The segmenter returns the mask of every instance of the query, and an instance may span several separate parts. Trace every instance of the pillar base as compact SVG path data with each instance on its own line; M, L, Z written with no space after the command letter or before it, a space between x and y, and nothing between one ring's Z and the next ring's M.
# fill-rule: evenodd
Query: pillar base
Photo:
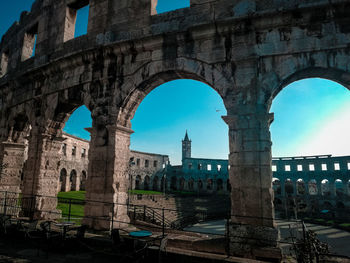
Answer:
M260 226L246 225L240 225L230 222L229 227L229 237L230 241L229 248L229 253L230 255L261 260L267 260L270 262L279 262L282 258L282 254L280 248L278 247L279 233L278 228Z

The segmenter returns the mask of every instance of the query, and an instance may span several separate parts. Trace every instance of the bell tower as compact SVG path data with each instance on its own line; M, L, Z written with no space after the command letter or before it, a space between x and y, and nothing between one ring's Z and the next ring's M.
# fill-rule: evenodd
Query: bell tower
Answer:
M182 141L182 160L186 159L187 158L191 158L191 141L188 136L187 129L186 132L184 139Z

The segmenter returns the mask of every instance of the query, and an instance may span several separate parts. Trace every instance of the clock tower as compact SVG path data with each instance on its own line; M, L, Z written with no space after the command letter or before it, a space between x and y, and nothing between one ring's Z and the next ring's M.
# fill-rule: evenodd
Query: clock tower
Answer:
M187 158L191 158L191 141L188 136L187 131L186 129L186 133L184 139L182 141L182 160L186 159Z

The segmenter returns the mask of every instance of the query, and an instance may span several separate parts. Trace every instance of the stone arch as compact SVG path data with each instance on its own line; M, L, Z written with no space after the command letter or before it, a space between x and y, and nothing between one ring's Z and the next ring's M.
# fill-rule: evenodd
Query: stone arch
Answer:
M152 184L152 188L154 191L158 191L159 190L158 187L158 180L159 182L158 178L159 180L158 176L154 176Z
M161 182L161 191L166 191L168 186L167 187L167 182L165 174L163 177L162 175Z
M315 179L311 179L308 184L308 194L311 195L317 195L319 191L319 189L317 187L317 181Z
M198 187L198 191L204 190L203 189L203 184L202 180L198 179L198 183L197 181L198 186L196 187Z
M141 188L141 176L139 175L137 175L135 179L135 188L136 190L140 190Z
M208 180L207 178L207 190L211 191L212 189L213 191L213 181L210 177Z
M282 191L281 193L281 184L280 179L276 178L273 178L272 180L272 184L275 195L281 195Z
M193 191L194 189L194 179L192 178L191 177L188 181L188 190Z
M226 188L228 189L225 189L229 192L231 192L231 188L232 190L230 180L231 179L227 179L227 183Z
M287 195L291 195L294 194L295 190L294 187L293 182L292 180L288 178L288 179L285 180L285 192Z
M205 83L214 89L220 96L225 104L224 97L227 96L230 86L232 89L233 83L232 76L229 70L222 68L219 71L216 67L194 59L182 58L177 58L176 62L170 64L157 61L146 64L131 76L124 80L124 89L129 91L127 97L123 99L122 106L122 111L118 116L118 122L125 127L131 127L130 121L133 117L139 105L146 96L153 90L159 86L167 82L180 79L193 79Z
M296 188L296 192L298 195L302 195L306 194L306 189L304 180L300 178L300 179L297 180Z
M222 191L223 189L223 181L220 177L218 180L217 178L217 191Z
M341 179L336 179L334 183L335 191L335 193L337 197L341 197L345 195L344 183L343 182Z
M330 184L328 179L323 179L321 182L321 192L322 196L330 196L331 194Z
M76 191L77 189L77 180L78 178L77 173L75 169L73 169L70 174L70 186L71 184L70 190L72 191Z
M291 67L279 67L275 64L275 68L279 68L282 72L277 72L266 74L265 79L262 79L263 90L269 90L270 97L267 98L268 104L269 104L268 108L270 108L272 104L273 99L279 94L279 92L290 84L296 81L309 78L321 78L330 80L338 83L342 85L346 88L350 90L350 73L342 67L329 67L327 64L327 58L325 58L323 62L321 58L319 61L320 66L313 66L309 64L313 59L308 60L302 59L301 60L297 59L294 62L292 58L287 58L278 62L281 64L290 63L294 65Z
M67 191L67 170L64 168L62 168L60 172L60 191L65 192Z
M85 191L87 176L87 174L85 170L83 170L81 174L80 187L79 191L80 190L81 191Z
M177 190L177 177L176 176L172 176L171 178L170 185L170 189L173 190Z
M147 174L144 179L144 184L143 182L144 186L143 189L146 190L150 190L150 178Z
M182 177L181 176L179 183L179 190L181 191L185 189L185 179Z

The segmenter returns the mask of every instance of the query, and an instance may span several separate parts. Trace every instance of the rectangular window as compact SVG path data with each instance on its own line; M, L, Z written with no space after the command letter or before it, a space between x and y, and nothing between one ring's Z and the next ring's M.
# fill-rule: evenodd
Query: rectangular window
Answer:
M340 164L338 163L334 163L334 170L340 170Z
M188 165L188 169L191 170L192 168L192 163L189 163Z
M220 171L221 171L222 166L221 165L217 165L217 170Z
M297 167L297 171L303 171L303 166L300 164L298 164Z
M202 169L202 165L200 164L198 164L198 170L201 170Z
M157 160L154 160L153 165L154 168L157 168L158 163Z
M350 170L350 162L348 162L347 165L348 170Z
M164 162L162 165L163 170L166 166L166 164Z
M26 32L24 36L23 43L22 52L21 61L24 61L34 56L35 56L35 52L37 39L38 29L38 24L37 24L30 29L30 30Z
M149 160L145 160L145 167L148 168L149 166Z
M8 67L9 52L7 51L6 51L1 54L0 75L0 77L4 76L7 73Z
M315 171L315 167L314 164L309 164L309 171Z
M272 165L272 171L275 172L277 171L277 166L276 165Z
M62 146L62 152L65 157L67 155L66 151L67 147L67 144L64 143Z
M67 7L66 11L66 15L64 33L64 37L63 41L65 42L71 39L87 34L88 23L89 17L89 0L79 0L75 1Z
M139 168L140 166L140 159L137 159L136 162L136 164Z
M289 165L285 165L285 171L289 172L290 170L291 172L291 166Z
M211 164L208 164L207 166L207 170L210 171L212 170L212 168Z
M86 157L86 149L82 148L82 150L81 157L84 158Z
M321 167L322 171L327 171L327 164L321 164Z
M76 146L73 146L72 149L72 156L75 156L76 154Z

